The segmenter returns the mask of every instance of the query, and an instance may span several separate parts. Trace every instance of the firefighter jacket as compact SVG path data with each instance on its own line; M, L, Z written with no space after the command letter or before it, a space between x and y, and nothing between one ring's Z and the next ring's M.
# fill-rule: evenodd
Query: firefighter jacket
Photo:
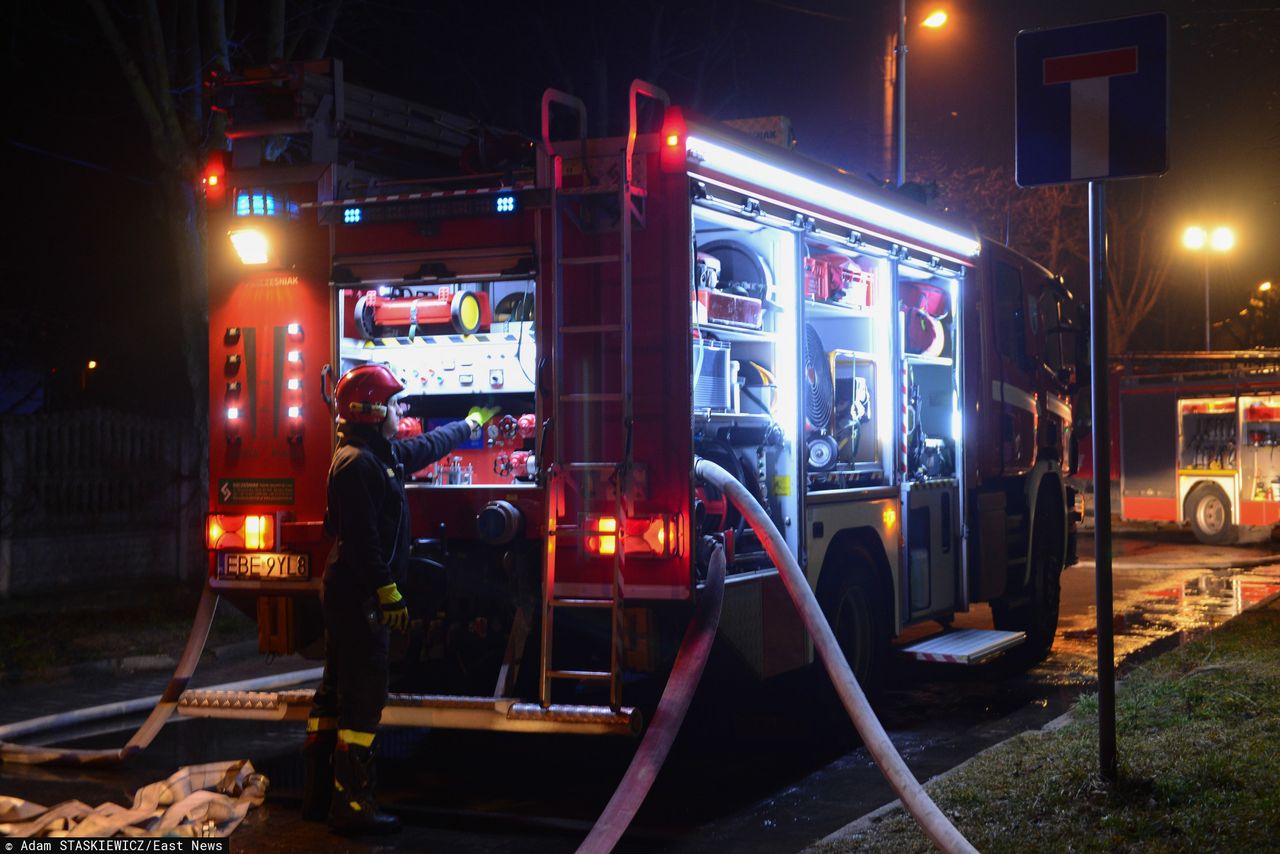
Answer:
M325 532L337 539L328 559L324 579L327 589L364 599L389 583L403 584L410 555L410 520L405 488L406 472L415 472L440 459L472 435L469 423L457 421L408 439L387 441L377 427L341 422L328 478Z

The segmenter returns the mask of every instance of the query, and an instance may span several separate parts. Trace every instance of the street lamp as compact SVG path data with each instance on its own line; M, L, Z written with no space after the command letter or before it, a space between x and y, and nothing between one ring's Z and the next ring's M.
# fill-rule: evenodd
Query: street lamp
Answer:
M1183 246L1193 252L1205 251L1204 278L1205 325L1205 351L1211 350L1210 329L1210 255L1208 251L1226 252L1233 248L1235 241L1234 232L1227 226L1217 226L1210 232L1198 225L1187 227L1182 236Z
M885 134L884 155L886 172L890 166L895 114L897 135L896 183L900 188L905 182L906 112L906 99L907 17L906 0L899 0L898 29L896 37L890 34L885 59L885 76L884 123ZM940 10L934 10L920 22L922 27L934 29L943 27L947 21L947 12ZM894 110L895 87L897 98L897 106Z

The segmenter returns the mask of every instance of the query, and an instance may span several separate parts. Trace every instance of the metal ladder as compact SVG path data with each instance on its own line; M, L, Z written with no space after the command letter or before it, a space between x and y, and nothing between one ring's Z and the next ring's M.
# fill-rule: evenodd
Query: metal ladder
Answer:
M553 89L544 93L542 108L542 139L551 160L551 233L554 257L551 332L552 381L550 391L550 419L553 438L553 465L546 470L547 508L541 611L540 704L544 708L551 706L553 681L608 682L610 707L617 712L622 702L623 582L626 559L625 539L626 513L630 505L633 412L632 331L632 239L634 226L641 221L645 190L634 183L633 163L638 99L641 95L668 103L665 93L640 81L633 81L630 96L631 127L616 184L591 184L588 162L585 106L578 98ZM560 608L609 610L610 644L609 670L558 669L553 662L554 614ZM561 596L555 591L558 542L571 537L584 550L588 538L612 533L614 545L609 595L597 597ZM618 204L617 252L600 254L568 256L564 255L565 227L582 227L574 215L574 204L583 209L612 195ZM591 451L579 442L567 442L564 428L571 404L586 423L602 423L604 406L621 404L624 436L621 460L590 459ZM586 273L592 269L603 271L596 281L618 293L617 322L565 324L565 301L592 281ZM562 187L563 161L550 137L550 109L554 104L577 112L580 154L585 181L581 187ZM615 353L620 368L615 387L602 381L596 391L570 388L565 376L565 357L570 339L581 358L602 365ZM586 502L568 493L579 490L582 483L607 477L612 485L614 532L586 531L580 521L586 517Z

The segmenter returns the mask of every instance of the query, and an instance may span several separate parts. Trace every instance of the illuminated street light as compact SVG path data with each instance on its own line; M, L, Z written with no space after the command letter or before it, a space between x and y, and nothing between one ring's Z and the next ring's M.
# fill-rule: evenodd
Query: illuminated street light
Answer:
M906 101L907 15L906 0L899 0L898 35L888 37L885 61L885 76L884 124L885 134L884 153L886 172L890 164L895 111L897 136L896 183L900 188L905 182L906 114ZM944 26L948 19L947 13L941 9L933 11L921 21L921 26L932 29L938 29ZM897 98L896 112L894 108L894 95L895 85ZM896 56L896 73L894 61Z
M1185 248L1195 252L1204 251L1206 247L1218 252L1227 252L1235 246L1235 235L1231 228L1224 226L1215 227L1211 233L1201 226L1194 225L1185 229L1182 236L1182 242ZM1204 294L1205 308L1205 350L1211 350L1210 327L1210 254L1206 251L1205 256Z
M88 360L87 366L88 370L94 370L97 368L97 364L96 360Z

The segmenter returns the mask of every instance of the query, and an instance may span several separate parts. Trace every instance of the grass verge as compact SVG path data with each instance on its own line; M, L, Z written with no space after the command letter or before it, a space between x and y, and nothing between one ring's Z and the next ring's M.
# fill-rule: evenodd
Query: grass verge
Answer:
M984 852L1138 852L1275 851L1280 841L1280 599L1234 618L1215 631L1135 670L1117 688L1116 706L1119 782L1108 786L1098 777L1097 694L1081 697L1068 724L1053 731L1024 734L989 751L928 788L932 797L976 848ZM926 852L935 850L906 813L897 808L865 828L817 843L808 852Z

